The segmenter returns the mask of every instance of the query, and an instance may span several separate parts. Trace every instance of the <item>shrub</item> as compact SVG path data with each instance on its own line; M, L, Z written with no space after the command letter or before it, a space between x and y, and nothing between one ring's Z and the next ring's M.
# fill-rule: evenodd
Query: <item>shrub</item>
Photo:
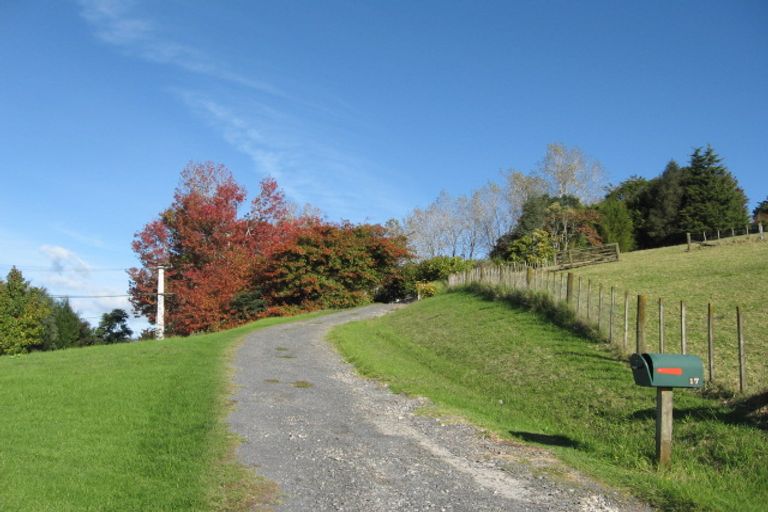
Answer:
M419 298L426 298L435 296L438 292L437 284L433 283L417 283L416 288Z
M415 277L417 281L437 281L446 280L450 274L461 272L473 268L474 264L471 260L466 260L460 257L437 256L420 262L417 264Z
M389 273L383 281L381 286L377 289L374 296L374 300L378 302L392 302L398 300L408 299L416 296L416 265L412 263L408 263L401 266Z
M546 230L536 229L535 230L511 242L499 256L502 260L533 265L541 264L548 260L554 259L555 251L550 235Z

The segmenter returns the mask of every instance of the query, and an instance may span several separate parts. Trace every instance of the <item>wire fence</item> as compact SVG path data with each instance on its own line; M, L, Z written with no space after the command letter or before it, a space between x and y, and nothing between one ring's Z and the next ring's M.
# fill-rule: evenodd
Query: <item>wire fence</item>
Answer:
M527 290L547 295L549 299L570 309L579 320L593 328L623 354L649 352L696 354L703 360L708 380L730 391L747 392L765 388L768 365L759 340L765 338L764 333L755 329L747 330L746 325L759 325L755 317L761 313L737 306L732 310L720 310L710 302L704 310L700 307L688 307L687 301L668 301L661 297L645 294L638 294L576 275L558 268L536 268L523 265L484 265L449 277L449 288L480 284L506 290Z
M715 246L725 242L731 242L737 239L749 240L754 237L761 241L766 240L762 222L746 224L742 227L737 228L733 227L727 229L696 232L686 232L685 234L688 251L692 250L695 244L700 247L705 246Z

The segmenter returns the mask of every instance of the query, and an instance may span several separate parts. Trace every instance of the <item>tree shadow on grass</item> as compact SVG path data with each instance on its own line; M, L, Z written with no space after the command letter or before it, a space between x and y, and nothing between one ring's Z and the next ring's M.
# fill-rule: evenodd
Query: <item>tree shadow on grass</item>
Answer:
M551 446L554 446L579 449L583 447L582 443L566 436L560 435L553 435L536 433L519 431L509 431L510 434L523 440L529 442Z
M742 399L726 407L716 408L708 407L674 408L674 418L678 419L687 418L700 421L718 421L726 424L746 426L763 430L768 430L768 391ZM629 419L642 420L648 420L656 417L656 408L649 408L636 411L629 415Z
M580 320L575 313L563 304L552 300L546 294L524 290L503 290L490 286L478 284L470 284L463 289L485 300L503 302L515 310L532 312L547 320L557 326L566 329L592 343L602 343L603 341L596 329Z

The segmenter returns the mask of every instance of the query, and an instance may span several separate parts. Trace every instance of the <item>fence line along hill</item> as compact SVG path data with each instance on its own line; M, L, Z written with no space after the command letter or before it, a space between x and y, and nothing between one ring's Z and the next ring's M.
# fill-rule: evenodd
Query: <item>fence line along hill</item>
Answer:
M636 348L635 332L638 294L646 296L644 351L658 352L663 347L664 352L679 353L683 350L701 357L707 370L711 365L714 382L727 390L753 393L768 388L768 252L768 243L754 236L750 239L733 239L728 243L689 250L687 244L656 249L623 253L618 261L563 270L558 267L534 271L532 284L527 283L525 270L515 265L504 270L490 268L452 277L452 285L476 282L519 288L532 287L551 296L556 301L565 300L567 271L574 273L574 300L571 306L582 320L597 328L604 337L626 352L633 352ZM737 306L741 315L743 351L740 355L737 326ZM740 376L740 356L746 361L745 368ZM627 340L624 339L625 320L627 324ZM710 362L710 338L712 358Z

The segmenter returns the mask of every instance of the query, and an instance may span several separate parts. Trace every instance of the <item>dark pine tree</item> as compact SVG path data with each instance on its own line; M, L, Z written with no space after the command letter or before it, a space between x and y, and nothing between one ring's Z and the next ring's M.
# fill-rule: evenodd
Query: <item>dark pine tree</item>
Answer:
M95 331L96 342L100 344L109 344L128 341L133 332L127 325L128 313L121 309L113 309L111 312L103 314L99 325Z
M711 147L697 148L692 155L689 166L684 169L681 181L683 192L680 204L678 225L680 232L688 232L697 233L742 226L748 221L746 204L747 199L734 176L721 164L721 160Z

